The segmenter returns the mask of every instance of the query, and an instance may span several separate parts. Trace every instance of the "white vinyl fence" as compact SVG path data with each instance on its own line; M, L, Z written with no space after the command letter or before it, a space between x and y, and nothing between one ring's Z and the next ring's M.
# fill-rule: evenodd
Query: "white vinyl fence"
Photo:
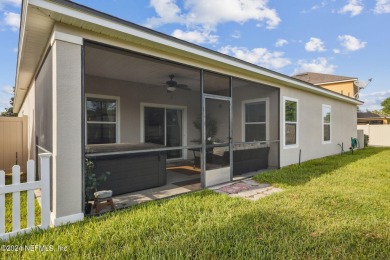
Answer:
M34 228L38 227L42 229L47 229L50 225L50 161L51 153L39 154L41 165L41 181L34 181L35 175L35 164L33 160L29 160L27 163L27 183L20 183L20 166L16 165L12 167L12 184L9 185L5 185L5 172L0 170L0 240L6 240L15 235L29 232ZM12 193L12 231L7 233L5 231L6 216L5 203L5 194ZM21 218L20 213L20 192L27 191L27 228L23 229L20 228L20 222ZM36 189L41 189L41 225L35 226L35 199L34 190Z
M390 147L390 124L386 125L358 125L357 127L358 131L359 129L363 130L365 134L369 136L369 141L368 145L375 146L385 146Z

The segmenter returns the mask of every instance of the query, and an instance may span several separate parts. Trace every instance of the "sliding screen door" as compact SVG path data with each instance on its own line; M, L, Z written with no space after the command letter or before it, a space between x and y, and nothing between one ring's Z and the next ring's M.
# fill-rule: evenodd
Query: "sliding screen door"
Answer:
M231 126L230 117L230 101L228 98L222 97L222 99L218 99L214 98L205 98L205 113L206 111L205 126L206 134L204 142L206 144L205 163L205 185L206 187L228 182L231 181L231 171L230 152L231 134L230 130Z

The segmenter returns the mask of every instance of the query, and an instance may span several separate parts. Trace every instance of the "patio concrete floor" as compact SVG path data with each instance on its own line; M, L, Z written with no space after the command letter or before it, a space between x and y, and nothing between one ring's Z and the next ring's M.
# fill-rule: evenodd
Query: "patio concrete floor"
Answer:
M191 174L189 175L180 173L167 168L167 185L126 194L119 195L112 198L116 209L126 208L141 203L154 200L172 197L190 192L201 190L200 174ZM251 172L234 177L232 182L212 187L208 187L212 190L222 193L217 189L224 187L240 182L244 182L255 175L274 169L275 168L271 168L253 172ZM228 194L233 197L238 196L244 197L241 192L240 195ZM102 213L106 212L111 209L108 207L100 212ZM96 212L92 209L91 216ZM260 192L262 192L269 189L265 189ZM258 195L256 198L260 197L262 195ZM259 187L254 187L253 190L257 188Z

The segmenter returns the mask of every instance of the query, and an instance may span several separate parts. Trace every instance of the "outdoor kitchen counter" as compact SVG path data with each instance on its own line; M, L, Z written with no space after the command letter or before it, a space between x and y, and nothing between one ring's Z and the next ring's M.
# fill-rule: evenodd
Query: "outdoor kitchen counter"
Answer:
M125 143L120 143L116 144L96 144L86 145L86 154L105 153L110 153L128 151L144 150L153 149L164 148L165 146L157 144L149 143L141 143L137 144Z
M110 172L105 183L98 184L98 190L112 190L114 195L129 193L136 191L166 185L166 152L162 151L158 152L148 152L124 154L115 154L119 152L165 148L161 145L148 143L134 144L123 143L121 144L108 144L86 145L86 157L94 163L94 173L98 175L106 172Z

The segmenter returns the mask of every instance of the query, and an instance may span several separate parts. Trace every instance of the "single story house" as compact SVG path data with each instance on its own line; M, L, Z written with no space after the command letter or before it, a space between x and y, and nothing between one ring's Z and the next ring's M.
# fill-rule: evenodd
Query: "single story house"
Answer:
M357 112L357 124L360 125L368 125L366 124L375 125L388 124L388 117L382 116L378 114L371 112Z
M52 186L51 209L53 226L83 219L85 188L85 158L94 162L97 171L111 171L107 184L118 194L165 184L169 178L165 170L167 163L191 163L199 170L202 188L232 180L233 175L266 167L277 168L341 152L339 144L349 145L352 137L356 138L356 105L362 105L360 101L208 49L198 46L66 0L23 0L19 41L14 111L20 116L28 115L29 129L29 157L34 158L42 151L52 152Z

